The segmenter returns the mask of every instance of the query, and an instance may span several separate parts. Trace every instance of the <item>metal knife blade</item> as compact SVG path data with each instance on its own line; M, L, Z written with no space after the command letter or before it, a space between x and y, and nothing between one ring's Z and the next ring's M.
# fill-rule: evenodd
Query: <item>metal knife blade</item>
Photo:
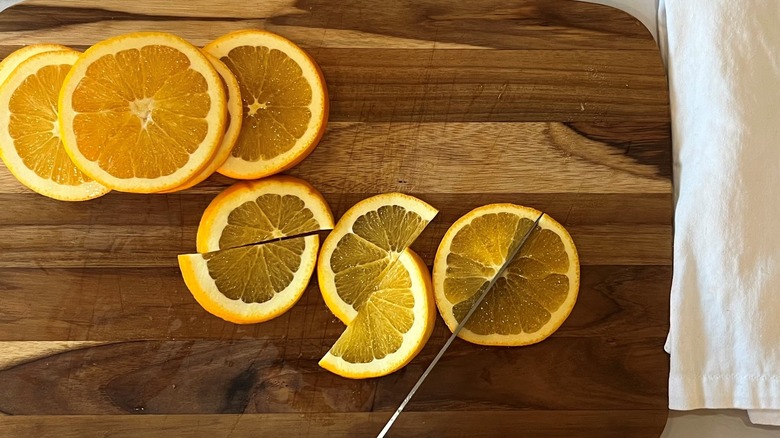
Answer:
M384 438L400 414L446 351L465 325L469 319L480 305L494 285L503 274L528 240L533 232L537 227L544 214L542 212L540 215L515 247L510 252L506 260L493 277L488 283L487 286L458 325L440 350L412 388L408 394L377 436L377 438Z

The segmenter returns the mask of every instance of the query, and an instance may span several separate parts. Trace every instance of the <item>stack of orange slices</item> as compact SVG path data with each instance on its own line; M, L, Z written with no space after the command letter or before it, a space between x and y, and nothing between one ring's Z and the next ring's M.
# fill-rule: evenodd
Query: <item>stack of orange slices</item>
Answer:
M187 189L201 182L217 171L233 178L252 179L273 175L297 164L313 150L324 132L328 114L327 93L323 76L315 62L298 46L277 35L257 29L226 34L200 50L176 35L159 32L139 32L108 38L80 53L63 46L46 44L29 46L13 53L0 64L0 99L10 110L0 116L0 156L8 168L24 185L41 194L60 200L87 200L112 190L138 193L171 192Z

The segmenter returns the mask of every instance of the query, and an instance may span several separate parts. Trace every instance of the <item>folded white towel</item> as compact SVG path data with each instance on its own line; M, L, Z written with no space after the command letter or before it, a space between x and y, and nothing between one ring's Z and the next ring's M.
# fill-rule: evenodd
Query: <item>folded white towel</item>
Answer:
M669 403L671 409L722 408L762 409L753 413L756 421L768 422L769 410L780 409L780 187L780 2L773 0L664 0L678 197L675 219L674 275L671 297L671 327L668 345L671 356Z

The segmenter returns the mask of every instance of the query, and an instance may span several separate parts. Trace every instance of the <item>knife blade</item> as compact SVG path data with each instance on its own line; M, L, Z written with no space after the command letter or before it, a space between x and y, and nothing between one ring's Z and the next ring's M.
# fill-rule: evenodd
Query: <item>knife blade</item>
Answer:
M377 438L384 438L396 420L419 388L446 351L463 328L469 319L480 305L494 285L503 274L531 236L532 232L538 227L539 223L545 214L542 212L515 247L509 253L508 257L496 273L491 279L481 294L457 326L453 332L412 388L391 417L377 436Z

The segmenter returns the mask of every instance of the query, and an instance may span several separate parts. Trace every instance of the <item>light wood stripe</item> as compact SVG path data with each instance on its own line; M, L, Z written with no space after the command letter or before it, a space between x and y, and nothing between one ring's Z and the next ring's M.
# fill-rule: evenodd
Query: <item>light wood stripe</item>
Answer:
M8 368L26 362L58 354L64 352L92 346L100 345L104 342L90 341L0 341L0 369Z
M398 190L415 193L556 193L572 188L579 193L671 193L671 181L660 172L668 165L668 156L642 164L642 157L629 157L625 147L613 146L585 138L560 123L392 123L354 123L334 122L329 125L326 135L313 153L290 173L308 180L321 191L376 193ZM0 193L29 193L13 177L0 163ZM404 152L389 160L389 149L398 147Z

